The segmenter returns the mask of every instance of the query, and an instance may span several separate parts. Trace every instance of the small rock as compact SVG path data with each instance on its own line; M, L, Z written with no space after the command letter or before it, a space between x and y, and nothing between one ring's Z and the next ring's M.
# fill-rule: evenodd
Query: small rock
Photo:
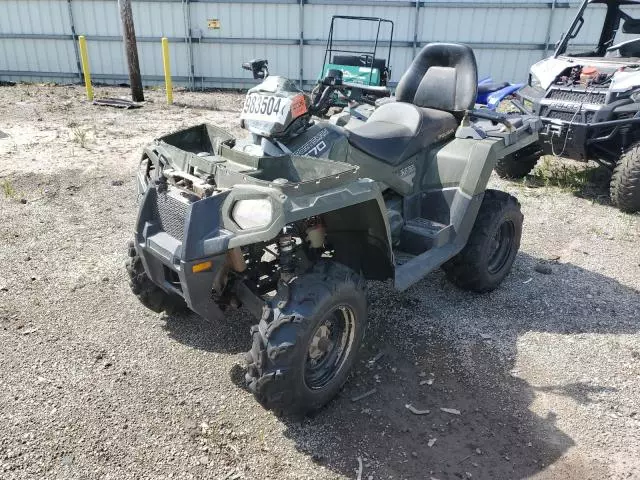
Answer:
M27 204L27 199L23 198L21 198L20 201L20 203L24 205L25 204Z
M124 185L124 181L122 180L112 180L111 183L112 186L122 186Z
M454 415L460 415L461 413L460 411L456 409L446 408L440 408L441 411Z
M204 465L208 464L209 460L209 458L207 456L203 456L199 458L199 462Z
M432 448L436 442L438 440L435 438L430 438L427 445L428 445L429 448Z
M482 333L480 333L480 337L484 340L490 340L492 338L491 335Z
M410 404L406 404L405 407L406 408L412 413L416 415L425 415L430 413L430 410L421 410L417 409Z
M417 452L413 451L411 453L412 457L417 458L418 456Z
M549 275L547 274L552 274L552 269L547 263L543 262L538 262L534 268L535 271L542 274Z
M477 448L476 449L475 451L477 455L481 455L482 453L481 449Z

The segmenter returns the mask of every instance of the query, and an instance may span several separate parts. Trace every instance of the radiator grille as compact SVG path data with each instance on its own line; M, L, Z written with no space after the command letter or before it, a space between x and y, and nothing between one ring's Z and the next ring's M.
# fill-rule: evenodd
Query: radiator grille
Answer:
M156 195L155 210L155 216L162 230L178 240L183 241L184 234L185 220L188 208L188 204L180 201L164 193L159 193Z
M582 111L577 114L574 112L570 112L554 110L550 110L547 106L541 110L540 116L547 118L556 119L563 121L574 123L592 123L596 113L595 111Z
M556 89L550 91L547 97L549 99L570 102L593 104L604 104L606 100L606 92L570 90L562 90Z
M579 114L577 115L573 112L549 111L546 115L548 118L557 119L569 122L573 120L575 122L581 122L581 117Z

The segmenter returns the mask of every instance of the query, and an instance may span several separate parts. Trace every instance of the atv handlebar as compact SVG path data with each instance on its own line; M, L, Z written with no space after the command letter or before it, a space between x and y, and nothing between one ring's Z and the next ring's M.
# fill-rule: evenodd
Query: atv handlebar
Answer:
M329 84L320 80L312 92L311 97L311 105L309 109L314 115L323 115L334 105L336 98L333 92L337 92L348 101L375 105L376 100L385 97L389 97L391 92L387 87L365 85L343 82L345 83Z

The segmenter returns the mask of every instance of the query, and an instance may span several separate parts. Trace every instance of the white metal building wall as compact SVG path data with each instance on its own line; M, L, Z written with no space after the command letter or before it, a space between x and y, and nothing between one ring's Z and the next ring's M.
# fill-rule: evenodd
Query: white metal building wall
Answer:
M397 82L418 48L432 41L451 41L469 43L475 49L481 77L491 75L497 80L524 80L531 64L545 56L568 24L579 0L491 0L426 1L419 0L133 0L133 8L143 80L147 84L162 82L161 36L170 38L174 83L195 86L241 88L255 84L249 73L241 69L241 62L254 58L267 58L272 72L309 83L314 81L320 71L331 15L377 16L393 20L395 28L391 60L393 82ZM117 0L0 0L0 80L71 82L81 81L76 39L79 34L87 37L92 75L95 81L114 83L128 81ZM360 25L348 32L341 28L334 33L334 39L348 42L373 40L375 32L370 25ZM208 19L219 19L221 29L208 29Z

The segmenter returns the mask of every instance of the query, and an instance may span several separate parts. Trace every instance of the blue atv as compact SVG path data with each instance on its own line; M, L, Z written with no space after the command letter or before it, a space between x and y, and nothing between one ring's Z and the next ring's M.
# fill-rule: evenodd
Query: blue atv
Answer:
M495 110L503 100L513 94L525 85L521 83L512 84L508 82L496 83L491 77L487 77L479 81L478 86L478 92L476 102L476 104L481 105L491 110Z

